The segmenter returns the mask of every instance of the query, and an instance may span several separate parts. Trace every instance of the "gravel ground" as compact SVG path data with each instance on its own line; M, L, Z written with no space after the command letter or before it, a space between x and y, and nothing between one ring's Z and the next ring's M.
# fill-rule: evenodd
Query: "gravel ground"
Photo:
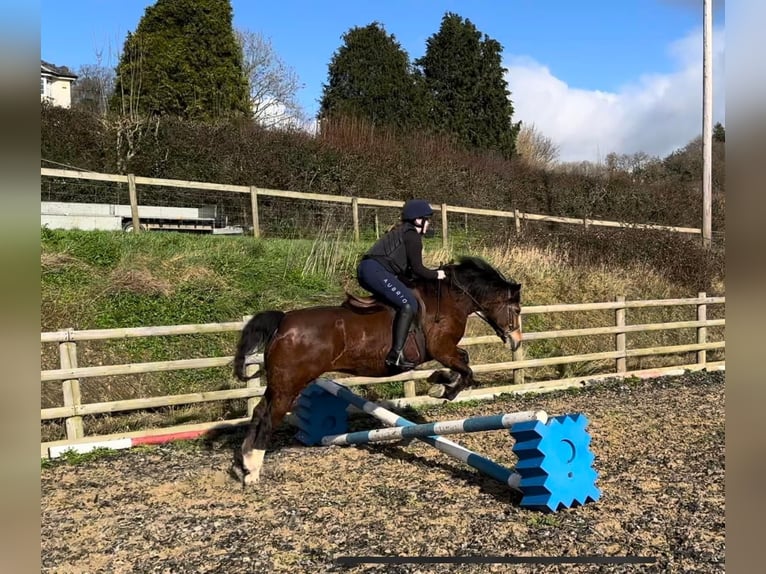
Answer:
M134 450L78 464L58 463L41 471L42 572L272 573L331 572L724 572L725 547L724 486L724 374L717 371L643 381L608 381L579 391L500 399L495 402L420 411L421 419L436 420L541 408L552 414L582 412L587 414L602 496L597 502L548 514L520 508L517 494L422 443L359 447L303 448L292 439L295 430L281 427L273 451L268 452L261 484L245 492L228 474L233 450L243 437L236 433L200 441ZM524 556L528 557L641 556L657 560L649 565L560 564L556 565L462 564L342 565L335 561L342 556ZM453 437L458 442L506 465L515 465L509 434L499 431Z

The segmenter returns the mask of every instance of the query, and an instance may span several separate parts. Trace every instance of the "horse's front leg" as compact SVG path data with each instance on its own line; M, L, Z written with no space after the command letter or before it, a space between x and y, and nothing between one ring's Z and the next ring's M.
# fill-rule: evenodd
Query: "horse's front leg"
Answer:
M434 358L452 371L449 379L450 383L443 382L433 384L428 392L429 396L437 398L444 398L448 400L453 400L461 390L467 387L474 386L475 382L472 369L468 366L469 358L467 351L458 347L454 347L445 353L433 354Z

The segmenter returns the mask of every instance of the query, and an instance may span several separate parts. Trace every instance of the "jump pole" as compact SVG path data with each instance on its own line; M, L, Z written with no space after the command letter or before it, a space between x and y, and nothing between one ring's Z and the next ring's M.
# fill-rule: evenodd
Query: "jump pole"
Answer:
M422 429L431 425L418 425L377 404L356 395L347 389L328 379L316 379L315 384L334 396L355 406L374 417L389 425L406 428L421 427L420 436L414 437L459 460L517 491L521 492L519 487L521 479L519 474L441 436L422 435ZM521 417L525 420L532 420L534 415L525 414Z
M323 446L340 445L338 446L371 443L375 443L387 441L475 432L509 429L516 423L537 420L545 424L548 419L546 411L525 411L508 414L484 416L422 424L415 424L377 429L324 436L321 442Z
M163 444L177 440L193 440L199 438L209 431L209 429L204 429L200 430L181 431L170 433L137 437L131 437L115 438L76 443L49 446L48 451L49 458L54 459L60 457L69 451L75 453L84 454L102 448L115 450L128 449L138 446L147 445L156 445Z

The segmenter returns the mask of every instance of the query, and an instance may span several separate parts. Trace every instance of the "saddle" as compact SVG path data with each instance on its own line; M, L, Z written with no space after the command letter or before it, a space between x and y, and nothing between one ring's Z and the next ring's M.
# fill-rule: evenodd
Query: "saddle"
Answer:
M418 364L427 361L425 335L422 328L422 322L426 308L425 303L418 293L414 293L418 303L418 314L412 322L403 350L405 357L412 362ZM396 311L391 305L373 296L360 296L346 291L346 300L340 305L358 314L369 314L389 310L393 316Z
M364 314L380 311L390 306L373 296L360 296L349 292L345 292L346 298L342 305L342 306L354 311Z

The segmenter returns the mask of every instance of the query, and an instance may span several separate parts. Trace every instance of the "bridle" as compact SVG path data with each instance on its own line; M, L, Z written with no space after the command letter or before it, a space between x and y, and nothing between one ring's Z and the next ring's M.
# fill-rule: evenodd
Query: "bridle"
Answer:
M485 306L480 303L464 286L460 284L453 274L449 273L450 283L456 287L464 294L468 296L478 309L477 315L489 325L496 333L499 337L505 341L506 337L506 333L491 317L487 312ZM511 328L510 332L515 332L521 327L512 315L510 302L506 307L508 315L508 324ZM510 301L511 297L511 288L508 286L508 296L507 300Z

